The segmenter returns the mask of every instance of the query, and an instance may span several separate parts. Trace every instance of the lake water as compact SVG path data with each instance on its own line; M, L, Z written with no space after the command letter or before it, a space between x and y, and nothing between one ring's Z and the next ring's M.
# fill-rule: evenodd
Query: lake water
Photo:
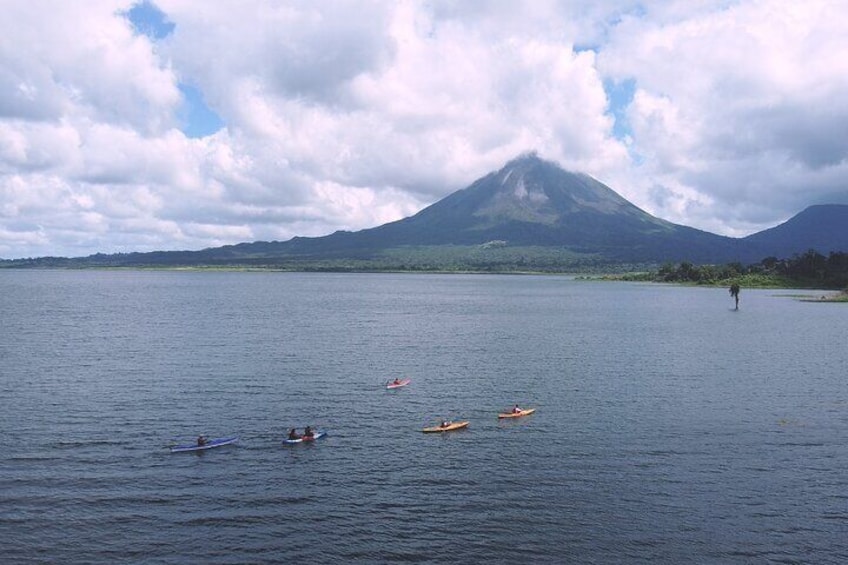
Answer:
M0 426L6 439L0 466L0 562L7 563L606 563L848 563L848 306L801 302L781 291L743 289L737 312L726 289L582 281L552 276L504 276L103 271L0 271ZM199 434L240 436L240 444L200 453L171 454L166 446L176 439L190 441ZM308 425L330 432L313 445L281 446L286 429ZM420 433L443 417L470 420L469 429L439 436ZM499 422L495 414L517 403L539 411L522 420ZM404 389L387 391L382 384L396 375L413 379Z

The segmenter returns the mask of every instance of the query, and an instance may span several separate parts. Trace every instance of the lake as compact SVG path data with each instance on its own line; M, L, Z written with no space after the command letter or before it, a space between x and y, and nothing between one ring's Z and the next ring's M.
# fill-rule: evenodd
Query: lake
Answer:
M555 563L845 563L848 559L848 311L845 304L803 303L785 291L742 289L739 312L726 289L589 281L553 276L91 271L0 271L0 424L6 440L0 471L0 561L10 563ZM240 437L239 444L199 453L170 453L166 446L200 435ZM313 444L282 446L287 429L310 425L329 434ZM471 421L468 429L445 434L420 433L443 418ZM524 419L499 421L496 414L517 404L538 410ZM386 391L385 382L398 376L412 379L408 387Z

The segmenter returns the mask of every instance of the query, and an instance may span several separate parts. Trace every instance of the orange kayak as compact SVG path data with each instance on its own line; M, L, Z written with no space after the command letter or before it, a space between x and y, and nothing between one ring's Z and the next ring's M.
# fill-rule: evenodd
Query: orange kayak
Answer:
M469 425L469 421L461 421L457 422L452 422L445 426L437 426L425 428L422 431L425 433L438 433L452 431L465 428Z
M535 412L536 408L532 408L528 409L522 410L520 412L500 413L498 414L498 418L501 419L513 418L517 418L529 415Z

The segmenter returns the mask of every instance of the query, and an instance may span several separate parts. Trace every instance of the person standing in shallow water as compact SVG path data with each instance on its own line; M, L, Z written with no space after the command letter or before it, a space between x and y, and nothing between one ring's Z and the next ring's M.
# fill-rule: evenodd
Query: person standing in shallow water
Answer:
M730 287L729 291L731 295L735 300L735 310L739 310L739 303L740 285L737 283L732 283Z

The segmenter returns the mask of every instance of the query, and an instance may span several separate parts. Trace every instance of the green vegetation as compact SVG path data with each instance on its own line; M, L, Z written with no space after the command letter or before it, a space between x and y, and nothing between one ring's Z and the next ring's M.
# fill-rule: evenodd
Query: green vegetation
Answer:
M731 287L735 283L742 288L791 288L848 289L848 253L838 252L824 256L812 250L788 259L767 258L758 263L746 266L738 262L721 265L696 265L690 262L655 264L624 263L593 253L579 253L563 247L541 246L510 246L498 239L479 245L403 246L380 250L358 249L355 256L339 252L334 256L303 253L272 257L262 255L221 258L217 256L198 257L181 252L170 252L105 255L100 254L74 259L51 257L5 261L0 260L0 268L142 269L243 270L263 270L309 272L418 272L451 273L571 273L616 280L663 282Z
M626 264L591 253L579 253L563 247L541 246L510 246L500 240L493 240L480 245L399 246L381 250L367 249L346 250L331 254L291 253L286 255L270 256L258 253L254 256L244 255L222 258L215 256L200 256L180 252L140 253L107 255L99 254L88 257L71 259L50 257L7 261L0 261L0 268L121 268L246 270L266 270L312 272L399 272L552 273L580 273L597 274L648 269L656 265Z
M685 283L701 285L729 286L736 284L744 288L806 288L829 289L848 289L848 253L840 252L833 252L827 257L813 250L789 259L766 258L759 263L747 266L737 263L731 263L724 265L697 265L687 262L676 264L666 263L656 271L633 273L617 277L624 280Z
M579 254L564 248L552 247L511 247L492 242L477 246L458 246L454 245L432 246L412 246L389 249L379 255L379 261L385 265L393 265L392 270L419 271L501 273L518 272L560 273L567 272L599 272L612 268L608 261L593 254Z

